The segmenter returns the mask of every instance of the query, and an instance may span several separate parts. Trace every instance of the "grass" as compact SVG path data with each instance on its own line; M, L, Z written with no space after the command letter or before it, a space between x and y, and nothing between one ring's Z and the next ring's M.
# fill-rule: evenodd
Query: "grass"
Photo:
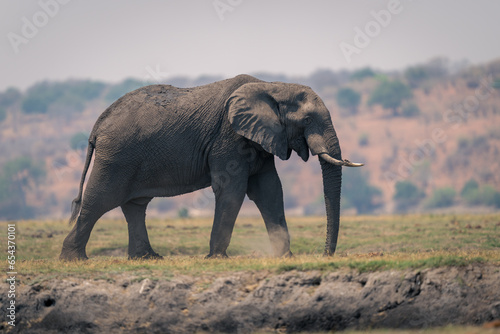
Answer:
M125 220L102 220L97 223L92 233L87 249L91 261L66 263L57 260L63 240L71 228L65 221L16 221L16 267L19 278L27 283L63 276L73 276L109 279L116 275L125 273L139 277L151 276L168 278L178 274L197 275L203 273L219 273L239 271L260 271L281 272L293 270L312 270L329 271L341 269L354 269L362 272L366 271L451 266L463 266L473 263L500 264L500 214L483 215L429 215L344 217L342 220L337 252L334 258L322 258L325 235L324 217L305 217L289 219L289 228L292 240L292 251L296 256L290 259L274 258L270 256L270 245L262 218L238 218L228 252L231 258L205 260L203 256L208 253L212 219L147 220L148 230L153 248L166 258L162 260L143 261L139 260L129 261L126 256L128 238ZM0 228L5 232L0 235L1 245L7 245L7 222L0 222ZM0 258L5 261L7 254L5 246Z

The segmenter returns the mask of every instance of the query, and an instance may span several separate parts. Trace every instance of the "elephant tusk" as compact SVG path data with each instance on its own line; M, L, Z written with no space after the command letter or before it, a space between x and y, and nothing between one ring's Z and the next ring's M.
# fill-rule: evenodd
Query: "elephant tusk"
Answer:
M346 159L342 160L339 160L332 157L326 153L320 153L319 156L326 161L331 164L340 166L355 167L360 167L365 165L362 163L354 163Z
M332 157L326 153L320 153L319 156L324 160L329 163L334 165L338 165L340 166L344 165L344 162L340 160L338 160Z
M346 159L344 159L344 164L345 162L344 166L351 167L359 167L364 166L364 163L355 163L350 161Z

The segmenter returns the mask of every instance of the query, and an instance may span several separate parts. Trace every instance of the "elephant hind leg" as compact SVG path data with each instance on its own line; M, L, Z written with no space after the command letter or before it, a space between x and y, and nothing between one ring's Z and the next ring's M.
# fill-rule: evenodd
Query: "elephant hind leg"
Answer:
M109 182L108 174L102 169L96 160L88 182L82 201L82 207L76 223L64 241L60 257L61 260L66 260L87 259L87 257L85 249L92 230L98 219L107 212L119 206L122 201L124 191Z
M129 239L128 254L130 259L143 258L141 259L159 258L163 258L153 250L150 243L145 223L146 209L152 198L142 198L129 201L121 206L123 212L125 216L128 225Z
M63 247L60 256L60 260L81 260L88 259L85 249L91 234L92 229L99 218L105 213L113 208L107 208L103 206L89 205L84 200L83 206L77 221L63 243Z

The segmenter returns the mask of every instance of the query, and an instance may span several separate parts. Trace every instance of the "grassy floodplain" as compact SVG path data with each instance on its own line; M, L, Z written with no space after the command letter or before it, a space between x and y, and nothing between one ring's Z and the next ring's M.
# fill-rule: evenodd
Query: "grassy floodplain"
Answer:
M142 277L168 278L177 275L192 275L264 270L274 272L294 270L314 270L329 271L341 269L354 269L360 271L367 271L448 266L464 266L475 263L500 264L500 214L468 215L428 215L359 216L342 218L337 253L333 258L322 257L325 235L325 217L296 217L288 219L294 257L289 259L273 258L270 254L270 245L263 221L259 218L238 218L228 252L230 259L203 259L208 252L212 219L149 219L147 223L152 246L160 254L164 256L164 260L128 260L126 255L128 238L125 220L101 220L96 224L87 247L90 261L60 262L58 258L63 240L71 228L65 220L16 221L16 267L20 281L27 284L57 277L77 276L85 278L111 279L118 274L127 274ZM1 222L3 232L0 236L2 245L7 245L7 222ZM8 252L4 251L2 257L6 258Z

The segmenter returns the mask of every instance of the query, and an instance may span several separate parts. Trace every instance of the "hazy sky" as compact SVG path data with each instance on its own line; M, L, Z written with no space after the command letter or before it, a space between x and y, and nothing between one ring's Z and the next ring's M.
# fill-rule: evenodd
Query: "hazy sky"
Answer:
M435 56L444 56L456 61L466 59L474 63L486 62L500 56L500 1L447 1L401 0L398 7L397 1L241 0L186 0L182 1L154 0L50 0L28 1L0 0L0 91L11 85L24 88L40 80L63 80L69 78L90 78L114 82L130 76L147 79L181 75L217 74L226 77L238 74L263 71L296 75L306 75L318 68L351 69L367 66L382 69L398 69L413 64L424 62ZM339 46L352 45L349 63ZM355 39L357 27L363 32L368 27L368 35ZM371 11L379 12L382 23L377 23ZM382 13L390 13L389 9L393 11L390 18Z

